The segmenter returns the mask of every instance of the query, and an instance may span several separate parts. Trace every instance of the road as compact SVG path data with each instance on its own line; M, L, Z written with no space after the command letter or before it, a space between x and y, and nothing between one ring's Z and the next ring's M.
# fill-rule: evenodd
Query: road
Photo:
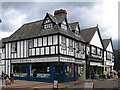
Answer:
M94 88L109 88L113 89L114 88L118 88L119 85L120 87L120 82L119 84L118 79L109 79L101 80L103 79L99 80L93 80L93 82L90 78L89 80L81 81L68 82L60 83L58 84L58 88L67 89L72 88L76 88L76 89L80 88L84 88L84 84L87 83L93 83L94 84ZM10 85L5 86L3 87L7 89L8 88L12 90L13 87L14 89L17 88L22 88L26 89L29 88L30 90L33 89L37 88L37 90L39 90L39 88L53 88L53 83L39 82L29 81L19 80L15 80L15 83L14 83ZM2 90L4 90L3 88Z

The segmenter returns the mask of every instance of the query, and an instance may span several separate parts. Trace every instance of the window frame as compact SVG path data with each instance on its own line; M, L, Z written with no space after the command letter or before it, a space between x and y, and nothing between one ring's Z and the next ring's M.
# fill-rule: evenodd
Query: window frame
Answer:
M11 45L11 51L12 53L16 53L17 51L17 42L12 42Z

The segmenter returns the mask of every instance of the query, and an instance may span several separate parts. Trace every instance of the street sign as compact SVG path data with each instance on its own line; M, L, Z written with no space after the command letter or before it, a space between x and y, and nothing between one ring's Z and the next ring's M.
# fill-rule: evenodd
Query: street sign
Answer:
M94 88L94 84L91 82L85 82L84 85L84 90L88 90L89 87L89 90L92 90Z

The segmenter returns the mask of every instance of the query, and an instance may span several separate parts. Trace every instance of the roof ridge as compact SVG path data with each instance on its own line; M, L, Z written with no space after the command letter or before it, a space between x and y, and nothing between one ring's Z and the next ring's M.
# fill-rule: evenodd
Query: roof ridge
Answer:
M89 29L98 28L97 26L93 26L95 27L91 27L82 29L80 30L85 30Z
M43 20L44 19L40 20L29 22L22 25L26 25L38 22L43 21Z

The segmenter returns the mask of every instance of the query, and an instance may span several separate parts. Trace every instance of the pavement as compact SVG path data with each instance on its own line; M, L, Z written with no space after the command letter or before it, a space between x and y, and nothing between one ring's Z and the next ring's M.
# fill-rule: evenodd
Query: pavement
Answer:
M58 88L62 89L71 88L72 89L73 88L77 88L75 89L80 88L84 88L84 84L87 83L93 83L95 89L96 88L118 88L118 79L104 79L106 80L101 79L95 80L88 79L83 81L78 81L66 82L58 83ZM53 86L53 83L40 82L30 81L19 80L15 80L15 82L10 85L3 86L2 89L3 90L12 90L16 89L14 90L18 89L16 90L21 89L19 90L23 89L22 90L24 89L35 90L46 88L50 89L51 88L52 90Z

